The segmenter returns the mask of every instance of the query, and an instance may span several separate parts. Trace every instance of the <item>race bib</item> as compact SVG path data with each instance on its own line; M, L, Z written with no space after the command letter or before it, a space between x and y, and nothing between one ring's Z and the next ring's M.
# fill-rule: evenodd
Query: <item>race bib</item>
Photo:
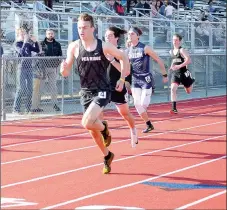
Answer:
M103 92L98 92L98 97L102 99L106 99L106 92L105 91Z
M191 76L191 72L187 70L184 74L185 74L186 78L187 77L193 78Z
M146 76L145 79L147 83L150 83L151 81L151 77L150 76Z

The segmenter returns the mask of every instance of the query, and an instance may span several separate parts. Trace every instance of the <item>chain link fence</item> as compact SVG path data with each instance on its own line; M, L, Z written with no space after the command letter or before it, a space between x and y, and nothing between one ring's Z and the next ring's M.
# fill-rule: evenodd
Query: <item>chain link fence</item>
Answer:
M60 75L60 63L66 57L25 57L21 58L9 56L3 56L2 61L2 79L1 83L2 93L2 120L28 118L50 116L60 114L65 114L78 113L82 112L82 107L79 100L80 84L79 77L75 65L74 65L70 76L65 78ZM205 97L213 95L225 95L226 79L226 60L224 54L197 55L191 54L192 62L189 66L192 76L196 78L193 94L189 97ZM170 84L164 84L162 81L162 77L157 62L151 61L151 71L153 72L155 84L155 92L151 99L151 103L164 102L169 102L169 92ZM167 70L170 67L171 60L169 55L160 55L164 62ZM181 87L179 89L179 98L183 98L187 95ZM115 109L114 103L108 105L107 109ZM130 101L130 105L133 106L133 101Z

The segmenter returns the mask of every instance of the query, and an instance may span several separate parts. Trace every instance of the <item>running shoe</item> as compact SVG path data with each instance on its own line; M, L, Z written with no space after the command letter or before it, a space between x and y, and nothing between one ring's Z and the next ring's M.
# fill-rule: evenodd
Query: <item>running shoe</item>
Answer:
M109 155L107 156L110 156L106 159L104 156L104 161L103 174L107 174L111 172L111 164L113 160L114 156L114 154L113 153L109 151Z
M172 114L178 114L178 113L177 109L171 109L170 112Z
M151 126L147 126L147 128L141 132L146 133L147 133L155 129L154 128L154 127L151 123Z

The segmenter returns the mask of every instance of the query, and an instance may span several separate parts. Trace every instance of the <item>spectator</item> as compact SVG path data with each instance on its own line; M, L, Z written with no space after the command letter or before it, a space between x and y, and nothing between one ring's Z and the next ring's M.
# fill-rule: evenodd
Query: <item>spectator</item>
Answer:
M165 15L168 19L172 19L173 17L173 13L175 9L174 8L169 1L167 4L167 7L165 9Z
M203 21L196 29L196 32L202 37L209 37L210 25L209 21L205 18L202 18L202 22Z
M215 12L215 8L213 6L213 1L212 0L208 3L209 7L208 5L208 10L210 13L214 13Z
M26 113L29 113L31 108L32 97L33 81L32 60L27 58L28 59L20 59L19 62L17 75L18 77L18 85L17 87L15 99L13 107L13 112L16 113L21 114L21 107L22 97L26 95L26 101L25 103ZM34 45L30 44L29 41L29 37L27 33L26 33L24 29L21 28L17 30L15 46L18 57L31 57L31 55L32 51L38 53L39 51L39 47L35 37L33 35L30 39L34 42Z
M115 11L118 15L122 15L123 17L124 13L125 15L124 8L121 3L121 0L116 0L114 5L114 9Z
M115 1L113 0L105 0L104 2L99 5L98 6L95 12L96 14L101 15L114 15L112 14L116 12L115 11L114 7Z
M156 3L155 7L159 14L161 14L160 11L161 7L164 5L162 1L161 0L157 0ZM163 13L164 15L164 11L163 9ZM165 9L165 6L164 7Z
M57 104L57 75L58 75L57 71L61 61L59 59L55 58L51 59L45 59L45 67L46 77L47 77L50 89L52 103L55 111L61 111ZM42 51L44 55L44 56L53 57L62 56L62 51L60 43L55 40L54 35L54 31L50 29L47 29L46 32L46 37L43 42L41 42ZM38 95L40 87L36 87L39 88L35 90L37 93Z
M151 7L150 6L145 0L141 0L140 2L135 5L136 10L140 12L139 15L140 16L142 16L142 14L147 15L149 16ZM136 14L136 11L134 11L134 14Z
M46 73L44 64L44 60L42 59L37 59L34 61L33 70L33 87L32 102L31 113L34 113L43 112L43 109L39 108L39 104L41 99L40 91L40 87L41 81L42 80L46 79ZM42 49L40 44L39 46L40 52L37 54L32 55L34 56L43 56L43 54Z
M156 7L157 3L156 0L151 0L150 3L150 9L151 7L150 16L152 17L156 17L158 13L158 11Z
M166 8L165 4L161 3L163 2L158 1L157 4L158 6L158 2L160 2L159 11L158 9L159 14L162 14L160 15L165 16L165 8Z
M127 0L126 6L127 8L127 13L130 13L131 9L132 8L137 4L137 0Z

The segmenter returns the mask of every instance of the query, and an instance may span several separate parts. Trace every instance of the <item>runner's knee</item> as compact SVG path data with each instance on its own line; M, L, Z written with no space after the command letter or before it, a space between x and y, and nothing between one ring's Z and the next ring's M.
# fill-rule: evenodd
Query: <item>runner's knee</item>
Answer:
M143 104L142 106L139 102L138 104L135 104L136 109L139 114L141 114L145 112L146 110L143 106Z

